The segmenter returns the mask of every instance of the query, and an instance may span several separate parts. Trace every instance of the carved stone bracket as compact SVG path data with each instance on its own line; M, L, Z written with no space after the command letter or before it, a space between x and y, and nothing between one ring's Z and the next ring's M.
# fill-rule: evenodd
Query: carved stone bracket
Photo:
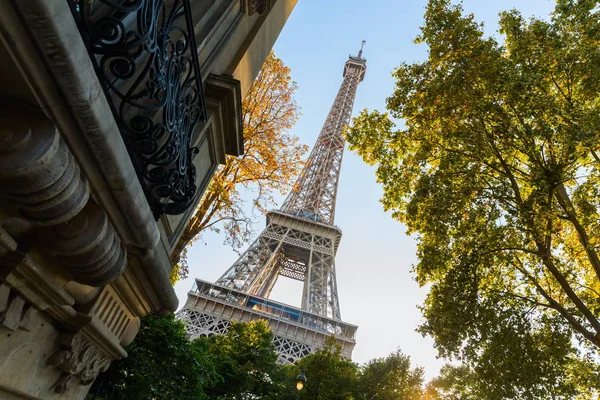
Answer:
M25 116L22 112L5 106L0 114L0 185L3 191L0 195L17 208L19 215L39 225L51 225L63 222L77 214L88 201L90 191L86 180L82 178L79 167L51 121L33 112Z
M262 15L269 11L273 6L276 0L242 0L242 5L247 15L250 16L254 15L256 13Z
M55 384L54 389L56 393L63 393L68 390L73 380L78 379L82 385L90 385L99 373L106 371L112 360L110 356L106 354L99 348L85 337L82 333L63 333L60 338L63 348L52 355L47 363L65 372Z
M8 243L6 254L0 258L0 329L21 330L37 336L43 330L39 327L48 322L48 316L52 321L53 329L59 330L58 347L54 335L52 341L46 341L40 344L49 357L43 356L43 365L59 369L60 375L57 380L49 384L48 388L58 393L64 393L74 384L89 385L99 374L107 369L111 361L125 357L128 353L121 347L130 343L139 327L139 320L121 299L116 291L109 284L100 291L86 304L76 304L73 298L60 286L49 277L29 255L12 250L14 246ZM0 350L6 351L2 344L0 339Z

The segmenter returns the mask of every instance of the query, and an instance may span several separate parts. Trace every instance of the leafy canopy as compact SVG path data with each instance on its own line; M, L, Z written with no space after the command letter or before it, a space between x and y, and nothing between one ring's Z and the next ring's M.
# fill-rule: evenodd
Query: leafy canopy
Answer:
M578 385L574 367L597 362L600 347L600 124L600 3L596 0L558 0L550 20L525 19L514 9L499 16L503 43L484 35L480 23L447 0L431 0L426 11L424 25L416 42L428 45L428 58L422 62L401 65L395 70L396 88L387 102L388 113L362 111L347 135L350 145L368 164L377 165L377 178L384 188L383 207L417 236L419 261L415 268L418 283L431 287L422 310L425 320L419 331L432 336L441 356L460 358L478 379L488 379L488 398L544 398L541 393L562 393L563 399L590 388ZM399 129L389 117L402 119L406 126ZM600 385L595 369L595 389Z
M279 388L278 381L281 375L280 368L276 363L277 356L273 342L273 334L265 321L260 320L247 323L232 323L226 335L216 335L206 338L200 338L196 341L205 346L212 359L216 371L220 379L214 384L204 389L210 399L241 399L252 398L271 399L275 400L279 399Z
M158 399L162 400L243 399L257 398L278 400L284 371L276 363L277 357L272 340L272 334L264 320L241 324L232 323L226 335L201 338L194 341L188 341L183 323L171 316L150 315L142 319L141 329L132 344L127 347L128 357L112 363L108 370L97 378L88 395L88 400L141 400Z
M357 399L368 400L420 400L422 395L423 376L424 372L422 368L411 368L410 357L397 350L386 357L371 360L361 367L358 387L359 387Z
M361 400L417 400L421 398L423 381L423 370L419 368L411 368L410 359L399 350L384 358L374 359L363 365L358 365L351 361L342 359L340 346L336 341L335 337L331 336L325 342L322 348L300 360L297 365L290 365L285 367L287 379L282 386L288 391L283 393L281 400L296 399L303 399L344 400L350 399ZM305 387L301 392L296 392L295 385L295 379L301 371L304 371L307 378Z
M357 388L359 370L357 365L350 361L341 359L341 349L333 336L327 338L322 348L300 360L297 368L292 368L292 376L296 377L300 370L304 369L307 379L306 387L299 394L300 399L329 400L341 400L352 398Z
M97 378L89 392L87 399L127 400L165 399L199 400L208 398L203 388L215 384L219 378L215 371L212 359L201 346L188 340L183 323L174 319L172 314L166 317L151 315L143 318L140 330L131 345L127 347L128 357L112 362L108 370Z

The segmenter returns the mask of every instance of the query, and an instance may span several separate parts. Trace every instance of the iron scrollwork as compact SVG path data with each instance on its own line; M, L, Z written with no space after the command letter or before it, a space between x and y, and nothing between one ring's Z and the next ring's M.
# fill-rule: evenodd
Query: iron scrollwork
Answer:
M190 207L196 196L196 172L192 160L198 149L192 146L191 140L195 127L206 120L206 114L189 0L68 0L71 6L95 68L110 103L121 133L149 204L156 218L163 214L181 214Z

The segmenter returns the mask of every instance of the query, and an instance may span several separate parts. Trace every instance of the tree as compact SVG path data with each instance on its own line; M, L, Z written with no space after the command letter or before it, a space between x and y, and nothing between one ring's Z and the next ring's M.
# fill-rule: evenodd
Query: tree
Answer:
M373 359L361 366L349 360L342 359L340 346L336 343L335 336L327 338L322 348L298 361L297 365L285 367L287 377L281 385L284 389L281 399L304 399L345 400L349 399L362 400L421 400L423 381L423 368L411 368L410 357L405 355L399 350L383 358ZM303 390L298 393L295 388L295 380L300 371L304 371L307 381Z
M245 208L245 202L240 189L247 189L256 192L251 202L253 209L263 212L270 206L274 204L272 195L276 192L283 193L289 189L302 167L301 157L307 152L307 146L300 145L297 137L289 133L290 128L296 123L300 111L292 96L298 85L290 79L290 69L271 52L264 64L261 71L243 100L242 107L244 146L244 154L239 157L228 156L225 165L218 168L173 252L172 260L174 264L180 263L182 253L188 244L198 239L200 234L208 229L218 230L221 225L225 231L229 243L236 247L247 241L252 231L252 219ZM185 261L179 265L179 274L183 277L188 275Z
M440 371L440 375L429 382L425 390L424 400L469 400L478 398L472 393L473 377L469 368L464 365L456 366L449 364L445 364Z
M287 371L288 379L284 385L289 394L281 399L291 399L295 398L317 400L345 400L355 398L358 385L359 367L350 360L341 359L341 349L333 335L325 340L323 347L298 361L297 366L290 366ZM306 388L296 393L295 378L303 369L307 379Z
M417 368L411 369L410 357L398 350L383 358L373 359L361 367L358 387L359 387L357 399L366 400L420 400L422 395L423 375L423 368Z
M151 315L143 318L140 330L132 344L127 347L128 357L122 360L114 361L106 372L99 375L89 392L87 399L118 400L139 400L156 399L199 400L207 398L203 388L212 385L217 379L212 360L203 347L193 343L187 339L183 323L175 320L172 314L166 317Z
M489 400L515 399L542 400L575 399L596 400L598 392L593 389L597 387L599 367L592 359L571 354L570 340L571 334L557 323L552 330L545 326L541 329L532 329L521 325L529 323L524 319L520 321L517 313L512 320L512 324L495 325L493 336L480 346L481 353L476 357L467 357L460 365L447 365L443 367L438 378L429 383L427 391L435 393L438 397L430 395L431 399L460 400L480 399Z
M158 399L162 400L243 399L257 398L279 400L282 389L283 371L276 363L277 357L270 329L264 321L256 321L248 323L232 323L226 334L188 341L183 322L175 320L172 314L166 317L151 315L144 318L139 332L132 344L127 348L128 358L113 362L108 370L97 378L88 395L87 400L143 400Z
M478 360L489 362L489 374L495 373L503 356L512 358L516 367L520 352L533 357L535 349L544 348L542 356L552 373L567 377L570 369L558 362L558 354L572 360L599 359L600 342L600 157L600 12L597 1L558 0L550 20L525 19L515 10L501 13L500 24L504 44L485 36L472 15L463 15L462 8L445 0L430 0L418 42L429 45L428 60L413 64L402 64L394 73L397 88L386 104L390 114L363 111L347 134L349 143L369 164L377 166L377 178L384 188L383 207L417 236L419 261L415 268L418 283L431 287L422 311L426 320L419 330L433 337L441 356L457 357L472 363L469 368L485 367ZM519 382L521 393L543 386L541 374L526 374L527 382ZM403 119L407 127L398 129L389 117ZM504 387L519 377L506 373ZM506 344L512 341L526 340L521 348ZM555 343L542 342L550 333ZM502 357L484 357L487 351Z
M273 342L273 334L265 321L260 320L247 323L232 323L226 335L216 335L206 338L201 338L196 341L206 347L213 360L216 373L220 379L204 389L210 399L243 399L252 398L271 399L275 400L279 399L279 384L280 374L279 367L276 363L277 356Z
M149 315L143 319L140 331L131 345L126 349L129 354L127 358L113 362L108 370L96 379L86 399L91 400L159 400L212 399L229 400L254 399L277 400L320 399L328 400L419 399L422 383L422 372L421 368L411 369L409 357L402 354L399 350L385 358L372 360L360 368L353 361L341 359L341 350L334 336L327 338L322 348L302 359L295 365L278 365L272 333L267 323L262 320L245 323L232 322L226 334L199 338L193 341L187 339L183 323L174 319L172 314L168 316ZM299 392L296 388L296 378L302 369L309 379L305 389Z

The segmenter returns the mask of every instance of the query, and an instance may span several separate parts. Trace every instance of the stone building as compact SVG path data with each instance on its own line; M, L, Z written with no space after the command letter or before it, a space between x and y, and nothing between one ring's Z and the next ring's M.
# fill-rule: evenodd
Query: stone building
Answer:
M242 154L241 100L254 79L298 0L1 0L0 9L0 399L83 399L95 377L114 360L128 356L124 348L136 337L141 317L150 312L165 313L174 311L179 303L169 282L171 251L218 164L224 162L226 154Z

